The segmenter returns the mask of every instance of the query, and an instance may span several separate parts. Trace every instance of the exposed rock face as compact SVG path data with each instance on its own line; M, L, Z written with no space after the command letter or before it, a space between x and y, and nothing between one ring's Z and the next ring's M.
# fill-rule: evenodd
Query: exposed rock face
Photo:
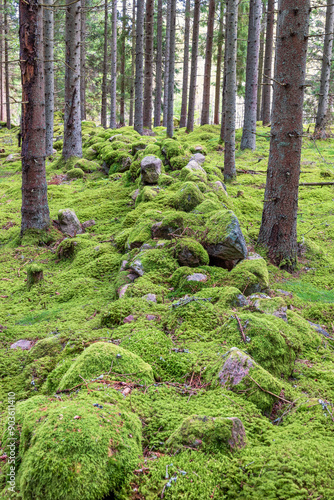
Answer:
M77 234L82 234L83 232L81 225L78 218L73 210L67 209L62 209L64 210L59 210L58 215L58 220L60 227L61 231L71 237L73 237Z
M12 349L16 349L20 348L22 350L30 350L33 345L33 342L25 339L22 339L18 341L12 344L11 344L10 348Z
M207 276L205 274L199 273L195 273L186 277L187 281L191 281L204 282L207 280Z
M328 338L330 338L330 335L328 333L321 325L312 323L313 322L308 321L308 322L312 328L322 335L323 335Z
M199 242L192 238L183 238L176 244L175 251L176 257L180 265L184 266L193 267L197 267L201 265L209 265L209 259L208 255L206 251Z
M232 348L229 352L226 360L218 376L222 386L228 388L237 385L248 375L249 371L254 365L252 359L246 354L236 348Z
M198 152L199 153L195 153L191 158L191 160L193 160L199 164L201 165L205 162L205 158L206 159L204 155Z
M157 300L156 295L151 293L148 294L144 296L143 295L143 299L144 299L149 302L155 302L156 304Z
M141 179L143 183L148 185L157 184L159 176L161 173L161 169L162 163L160 159L154 156L146 156L141 162Z

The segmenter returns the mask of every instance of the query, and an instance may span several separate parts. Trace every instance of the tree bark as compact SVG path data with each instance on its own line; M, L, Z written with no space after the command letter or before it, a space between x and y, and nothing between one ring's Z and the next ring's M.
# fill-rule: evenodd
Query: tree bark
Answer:
M262 96L262 117L263 125L266 126L270 124L271 118L271 107L272 69L273 41L274 32L275 10L275 0L268 0L267 18L266 37L265 50L263 87Z
M264 206L258 244L268 251L268 256L275 265L279 265L288 270L294 269L297 259L297 226L298 190L303 128L303 107L310 8L310 0L279 0L274 83L273 90L273 105L270 148L268 170L264 201Z
M262 1L263 9L263 13L260 32L260 42L259 59L258 76L257 99L257 121L260 121L262 118L262 89L263 74L264 56L264 42L265 32L266 10L266 6Z
M143 121L143 126L148 129L152 129L152 104L153 82L153 43L154 21L154 0L146 0L146 20L145 25L146 25L145 48L145 63L144 76L145 74L144 83L144 98Z
M143 69L144 35L144 0L137 0L137 11L136 34L136 65L135 88L135 106L134 125L134 129L141 135L143 135Z
M107 82L108 60L108 0L105 0L104 9L104 43L103 66L103 70L102 89L101 112L101 123L102 127L107 128Z
M155 93L154 116L154 127L160 126L161 120L161 109L162 87L162 26L162 0L158 0L157 26L157 44L156 67L156 88Z
M171 0L170 40L170 48L169 67L168 90L169 99L168 102L168 107L167 130L167 137L172 138L174 133L174 85L175 63L175 35L176 13L176 0Z
M334 5L333 0L327 0L325 35L323 53L320 89L317 114L314 133L315 137L325 139L326 137L326 127L328 107L329 91L331 69L333 42L334 16Z
M261 0L250 0L249 22L247 55L246 76L245 105L244 124L242 138L240 147L242 150L247 149L255 150L256 146L256 130L257 108L257 95L258 75L259 57L260 35L262 8L262 4Z
M224 161L224 176L225 182L231 181L236 177L235 154L235 133L236 111L236 61L237 39L238 11L238 0L227 0L227 18L226 23L227 27L226 42L226 57L225 61L226 69L226 86L224 98L225 106L225 125L224 138L225 142Z
M219 124L219 108L220 104L221 82L221 72L222 56L222 52L224 36L223 37L224 29L224 17L223 0L220 0L220 10L219 29L218 36L217 59L216 72L215 93L215 97L214 120L214 124Z
M210 116L211 73L212 56L213 34L214 30L215 10L215 0L209 0L209 9L208 13L207 34L206 44L205 63L204 76L203 95L202 108L201 121L201 125L208 124Z
M78 157L82 157L81 111L80 104L80 72L81 62L80 58L81 24L81 1L79 0L75 3L71 0L66 0L67 7L66 10L66 25L65 29L66 51L65 80L65 98L64 131L63 158L66 160L73 156Z
M8 1L4 0L4 48L5 70L5 88L6 110L6 123L7 129L11 129L11 115L10 102L9 81L9 64L8 59L9 61L8 54L8 19L7 6L7 2Z
M81 35L80 58L80 96L81 116L81 120L86 120L86 23L87 25L86 18L86 9L85 11L86 4L86 0L81 0Z
M20 24L20 49L22 96L22 205L21 235L28 229L45 230L49 227L49 211L47 197L47 188L45 168L45 95L43 58L44 60L43 41L43 8L38 4L38 0L20 0L19 4Z
M227 70L227 29L228 27L227 22L228 14L227 10L228 6L228 0L226 0L226 4L225 25L225 35L224 58L224 66L223 77L222 100L221 124L221 126L220 137L221 141L225 141L225 134L226 112L226 92Z
M169 85L168 87L169 69L170 45L170 35L171 13L171 0L166 0L166 29L165 48L165 52L164 75L164 84L163 107L163 126L167 128L168 112L168 102L169 98L168 93Z
M132 40L131 63L131 71L130 94L130 99L129 122L129 126L133 126L134 122L134 102L135 80L135 68L136 46L136 0L133 0L132 24Z
M45 74L45 110L46 132L46 156L51 156L53 152L53 140L54 118L54 42L54 13L52 8L53 0L45 0L46 5L51 6L48 8L44 9L44 54L45 62L44 66Z
M120 106L120 126L125 126L125 63L126 51L125 47L126 35L126 0L123 0L122 20L122 24L121 55L121 66L120 70L121 74L121 85Z
M187 110L188 87L189 69L189 54L190 32L190 0L186 0L185 13L185 21L184 40L183 63L183 79L182 88L181 111L179 127L182 128L186 126Z
M117 120L116 116L117 106L116 94L117 90L117 0L112 0L112 25L111 48L111 96L110 119L110 129L116 129L117 125Z
M0 121L4 121L4 115L5 117L4 108L4 95L3 64L3 4L2 0L0 0Z
M194 128L194 122L195 106L196 94L197 72L198 45L199 37L200 15L200 0L195 0L194 7L193 33L192 42L191 72L190 76L189 99L188 109L187 128L187 132L192 132Z

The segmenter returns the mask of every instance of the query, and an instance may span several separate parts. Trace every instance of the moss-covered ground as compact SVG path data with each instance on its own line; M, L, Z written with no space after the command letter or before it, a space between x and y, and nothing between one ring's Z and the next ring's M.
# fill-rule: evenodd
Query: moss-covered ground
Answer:
M274 267L264 259L244 260L230 270L212 264L205 249L205 241L215 243L223 236L232 211L238 218L249 252L254 252L261 220L269 147L269 129L258 127L256 152L237 150L238 179L224 189L222 171L224 154L217 126L203 126L188 135L177 129L174 140L167 139L163 127L156 128L154 137L141 137L129 127L111 131L83 121L84 158L62 162L62 123L55 125L55 154L46 164L51 225L47 234L29 233L20 238L21 164L15 129L0 128L0 290L0 358L1 452L0 498L69 500L118 498L133 500L286 499L334 499L334 186L301 186L298 216L299 264L293 275ZM306 132L303 143L301 183L334 181L334 139L316 143ZM240 383L222 385L218 374L235 347L251 360L252 367ZM81 235L65 238L56 221L60 209L73 209L81 223L94 220ZM141 186L140 162L147 154L159 157L163 163L158 185ZM227 446L231 419L240 419L245 430L245 447ZM16 481L13 493L6 478L10 471L8 444L14 441L16 453ZM16 404L15 431L8 433L8 393L14 393ZM198 150L207 156L200 170L185 167ZM30 340L30 349L11 348L18 340ZM43 278L35 283L30 277L34 270ZM237 131L238 146L242 133Z

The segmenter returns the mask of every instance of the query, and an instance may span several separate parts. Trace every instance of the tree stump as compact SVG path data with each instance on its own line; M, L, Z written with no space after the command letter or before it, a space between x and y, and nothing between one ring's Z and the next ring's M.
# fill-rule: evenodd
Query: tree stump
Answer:
M41 266L37 264L32 264L27 270L27 281L28 289L30 289L33 285L38 283L43 280L43 270Z

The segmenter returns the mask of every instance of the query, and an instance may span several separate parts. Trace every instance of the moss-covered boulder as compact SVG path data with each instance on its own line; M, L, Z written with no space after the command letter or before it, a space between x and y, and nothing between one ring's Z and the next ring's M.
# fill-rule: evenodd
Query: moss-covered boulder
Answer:
M167 139L163 141L162 146L162 151L164 154L167 160L170 160L171 158L183 155L184 151L183 145L179 142L177 140L171 139Z
M162 164L160 159L154 156L146 156L141 162L141 179L143 184L147 184L149 185L158 183L159 175L161 174L161 170Z
M24 499L67 500L102 499L106 495L116 493L128 481L141 453L141 423L137 416L110 404L98 405L90 398L61 402L45 402L37 407L26 412L23 422L19 452L21 459L17 477L17 484Z
M265 260L261 258L255 259L246 259L241 261L231 272L228 277L228 282L232 285L242 290L245 295L248 296L252 294L262 292L267 290L269 286L269 278L267 266Z
M142 383L149 383L153 381L153 375L152 368L133 353L111 343L97 342L88 347L76 360L62 378L59 385L59 390L70 389L76 385L81 384L83 379L88 380L96 378L109 372L112 366L113 377L124 379L124 377L118 377L118 374L122 375L126 374L130 379L139 381Z
M67 179L71 180L72 179L79 179L84 177L84 171L80 168L73 168L67 172Z
M184 168L182 168L180 175L180 179L185 181L202 182L207 182L207 175L204 169L195 160L191 160Z
M209 257L206 251L201 244L192 238L181 238L176 245L175 250L176 257L180 265L185 266L193 267L197 267L201 265L209 265Z
M175 156L170 159L170 165L172 168L172 170L180 170L187 166L188 164L190 159L189 155L178 155L180 156Z
M207 451L231 452L245 447L246 443L246 436L244 426L239 418L228 418L193 415L184 419L179 427L173 433L167 441L166 444L173 452L185 446L195 449L202 448Z
M81 225L78 218L73 210L69 209L61 209L58 213L58 220L60 227L61 231L65 234L72 237L83 232Z
M174 205L178 210L182 210L186 212L190 212L201 203L204 201L204 196L196 184L192 182L185 182L179 188L175 195L174 201Z
M98 163L84 158L81 158L77 160L74 165L74 168L78 168L82 170L82 171L86 173L90 173L94 172L99 168L99 164Z

